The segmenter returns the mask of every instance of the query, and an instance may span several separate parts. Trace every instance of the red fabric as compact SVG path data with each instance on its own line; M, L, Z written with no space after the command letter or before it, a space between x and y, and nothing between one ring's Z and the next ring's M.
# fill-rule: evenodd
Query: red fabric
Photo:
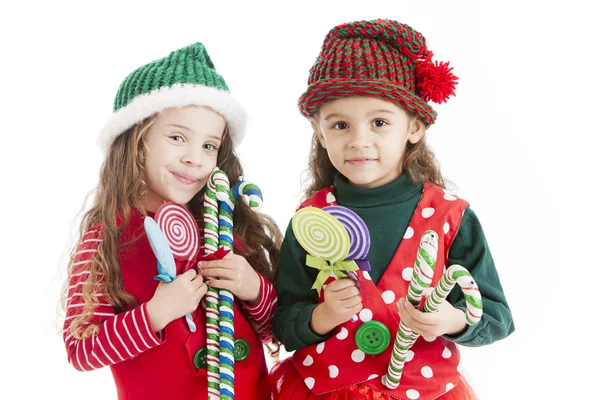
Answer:
M447 386L456 386L460 378L457 368L460 360L460 354L455 344L441 337L428 341L420 337L411 348L405 364L399 388L391 390L383 385L379 377L386 374L391 357L394 342L400 321L396 303L401 298L406 298L409 283L422 235L428 230L434 230L439 235L437 259L431 287L436 284L443 275L447 254L461 221L466 202L446 193L437 186L427 183L402 241L380 281L375 285L368 274L363 271L357 272L368 295L363 297L363 308L355 321L351 320L337 327L329 338L323 342L297 350L291 358L302 379L300 381L316 395L331 392L363 382L376 392L387 393L395 398L408 399L418 396L422 398L434 398L446 392ZM390 332L391 342L384 352L378 355L366 355L359 350L354 339L357 329L364 323L371 320L382 322ZM321 208L336 203L332 188L327 188L303 203L301 207L313 206ZM278 388L288 393L288 382L284 379Z
M154 279L157 271L157 261L144 234L143 221L140 215L134 214L120 238L120 243L129 243L120 249L119 258L125 290L135 297L140 306L116 315L113 307L107 304L102 306L103 298L99 296L97 312L91 323L97 326L98 332L95 336L79 341L67 330L65 334L65 342L70 362L79 370L90 370L110 365L117 388L119 399L207 399L207 381L205 370L197 370L193 363L194 354L200 348L206 346L205 314L201 306L192 314L198 331L191 333L183 316L173 321L161 332L156 334L150 329L144 303L151 299L159 282ZM237 301L234 305L235 321L235 337L246 340L250 348L248 358L235 364L235 392L245 399L270 399L270 387L264 351L259 335L252 328L242 311ZM100 226L88 233L78 250L77 274L71 279L68 303L70 317L82 312L81 284L89 275L89 262L102 239ZM178 274L184 265L177 262ZM65 325L66 329L72 320L67 320Z
M274 400L290 400L392 400L397 398L381 392L376 391L365 383L355 385L332 392L320 395L315 395L307 388L297 370L292 363L290 357L274 366L271 372L271 385L274 390ZM435 400L478 400L478 397L462 375L461 375L457 385L439 397ZM284 385L281 384L285 381Z

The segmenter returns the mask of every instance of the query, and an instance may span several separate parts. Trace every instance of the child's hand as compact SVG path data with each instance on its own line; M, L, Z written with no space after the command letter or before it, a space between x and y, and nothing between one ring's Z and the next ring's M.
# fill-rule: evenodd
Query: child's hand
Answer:
M425 338L432 339L445 334L454 335L461 333L467 326L464 311L454 308L448 301L444 300L440 305L436 312L428 313L423 312L417 309L409 302L403 298L398 301L398 308L401 320L412 330ZM424 295L428 294L432 291L429 289Z
M349 320L362 309L362 299L355 280L348 278L344 279L337 279L326 286L324 290L324 302L320 304L313 312L311 323L311 327L315 333L322 335L326 334L339 325Z
M250 265L244 257L230 252L222 260L204 261L198 262L199 273L205 277L208 285L217 288L228 289L239 299L253 305L258 302L260 293L260 278L255 270Z
M161 330L169 323L174 320L194 311L207 291L207 286L203 281L203 277L197 273L193 268L180 275L175 280L169 283L160 282L152 298L147 304L147 311L153 331L157 332Z

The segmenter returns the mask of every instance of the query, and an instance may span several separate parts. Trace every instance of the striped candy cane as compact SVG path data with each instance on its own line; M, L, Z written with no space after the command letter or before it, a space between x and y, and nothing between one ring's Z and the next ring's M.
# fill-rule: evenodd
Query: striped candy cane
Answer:
M207 353L208 387L208 396L209 400L215 400L219 399L220 391L220 369L219 356L220 352L219 311L218 305L219 299L218 289L208 285L208 290L205 297L207 326ZM209 178L205 189L204 198L204 238L205 254L211 254L218 250L219 242L219 236L218 203L216 193L216 185L214 181L214 170Z
M455 264L448 268L442 278L435 287L433 291L427 299L424 306L425 312L435 312L446 298L457 282L463 293L467 304L466 321L468 325L473 325L480 321L483 314L481 295L475 281L467 269L459 265Z
M407 295L407 300L416 307L420 304L423 291L431 285L438 251L438 234L434 231L428 230L422 236ZM394 389L398 387L401 377L407 353L418 337L412 330L401 321L395 340L391 359L388 368L387 374L382 377L382 382L387 388Z
M261 190L258 186L249 182L243 180L241 177L232 189L232 193L236 201L241 197L247 205L253 210L258 211L261 207L263 203L263 199Z
M219 355L220 365L220 399L234 399L234 297L231 291L224 289L219 289L219 329L220 351ZM216 196L219 203L219 246L233 251L233 221L234 199L231 193L228 176L222 171L218 169L213 172L211 176L216 188Z

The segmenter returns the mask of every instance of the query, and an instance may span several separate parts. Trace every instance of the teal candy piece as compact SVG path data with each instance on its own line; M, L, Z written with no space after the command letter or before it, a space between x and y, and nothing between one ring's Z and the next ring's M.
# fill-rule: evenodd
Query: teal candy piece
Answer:
M174 279L176 275L176 265L168 242L164 234L160 229L157 223L150 217L146 216L144 220L144 227L151 247L158 261L157 265L159 274L158 276L167 276Z
M165 269L160 263L161 262L157 260L157 270L159 271L159 275L155 275L154 279L163 282L168 283L174 280L174 277L172 277L164 273ZM162 273L160 272L163 271Z

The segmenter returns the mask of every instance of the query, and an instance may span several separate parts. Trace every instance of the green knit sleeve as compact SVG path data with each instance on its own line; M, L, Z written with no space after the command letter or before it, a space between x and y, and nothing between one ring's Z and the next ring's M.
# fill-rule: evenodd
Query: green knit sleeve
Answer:
M312 313L318 304L318 298L315 290L311 289L317 274L316 269L313 274L305 266L306 253L294 236L290 222L281 248L280 261L275 283L275 287L278 298L278 306L273 317L273 334L285 347L287 351L293 351L324 340L329 337L315 334L310 327Z
M486 345L505 338L511 334L515 329L513 320L492 256L479 220L469 206L465 211L459 230L449 251L448 266L455 264L461 265L470 271L479 288L482 297L483 307L483 318L476 324L469 327L462 333L457 336L444 336L448 339L458 344L475 347ZM466 302L460 288L457 284L447 298L450 304L459 309L466 310Z

